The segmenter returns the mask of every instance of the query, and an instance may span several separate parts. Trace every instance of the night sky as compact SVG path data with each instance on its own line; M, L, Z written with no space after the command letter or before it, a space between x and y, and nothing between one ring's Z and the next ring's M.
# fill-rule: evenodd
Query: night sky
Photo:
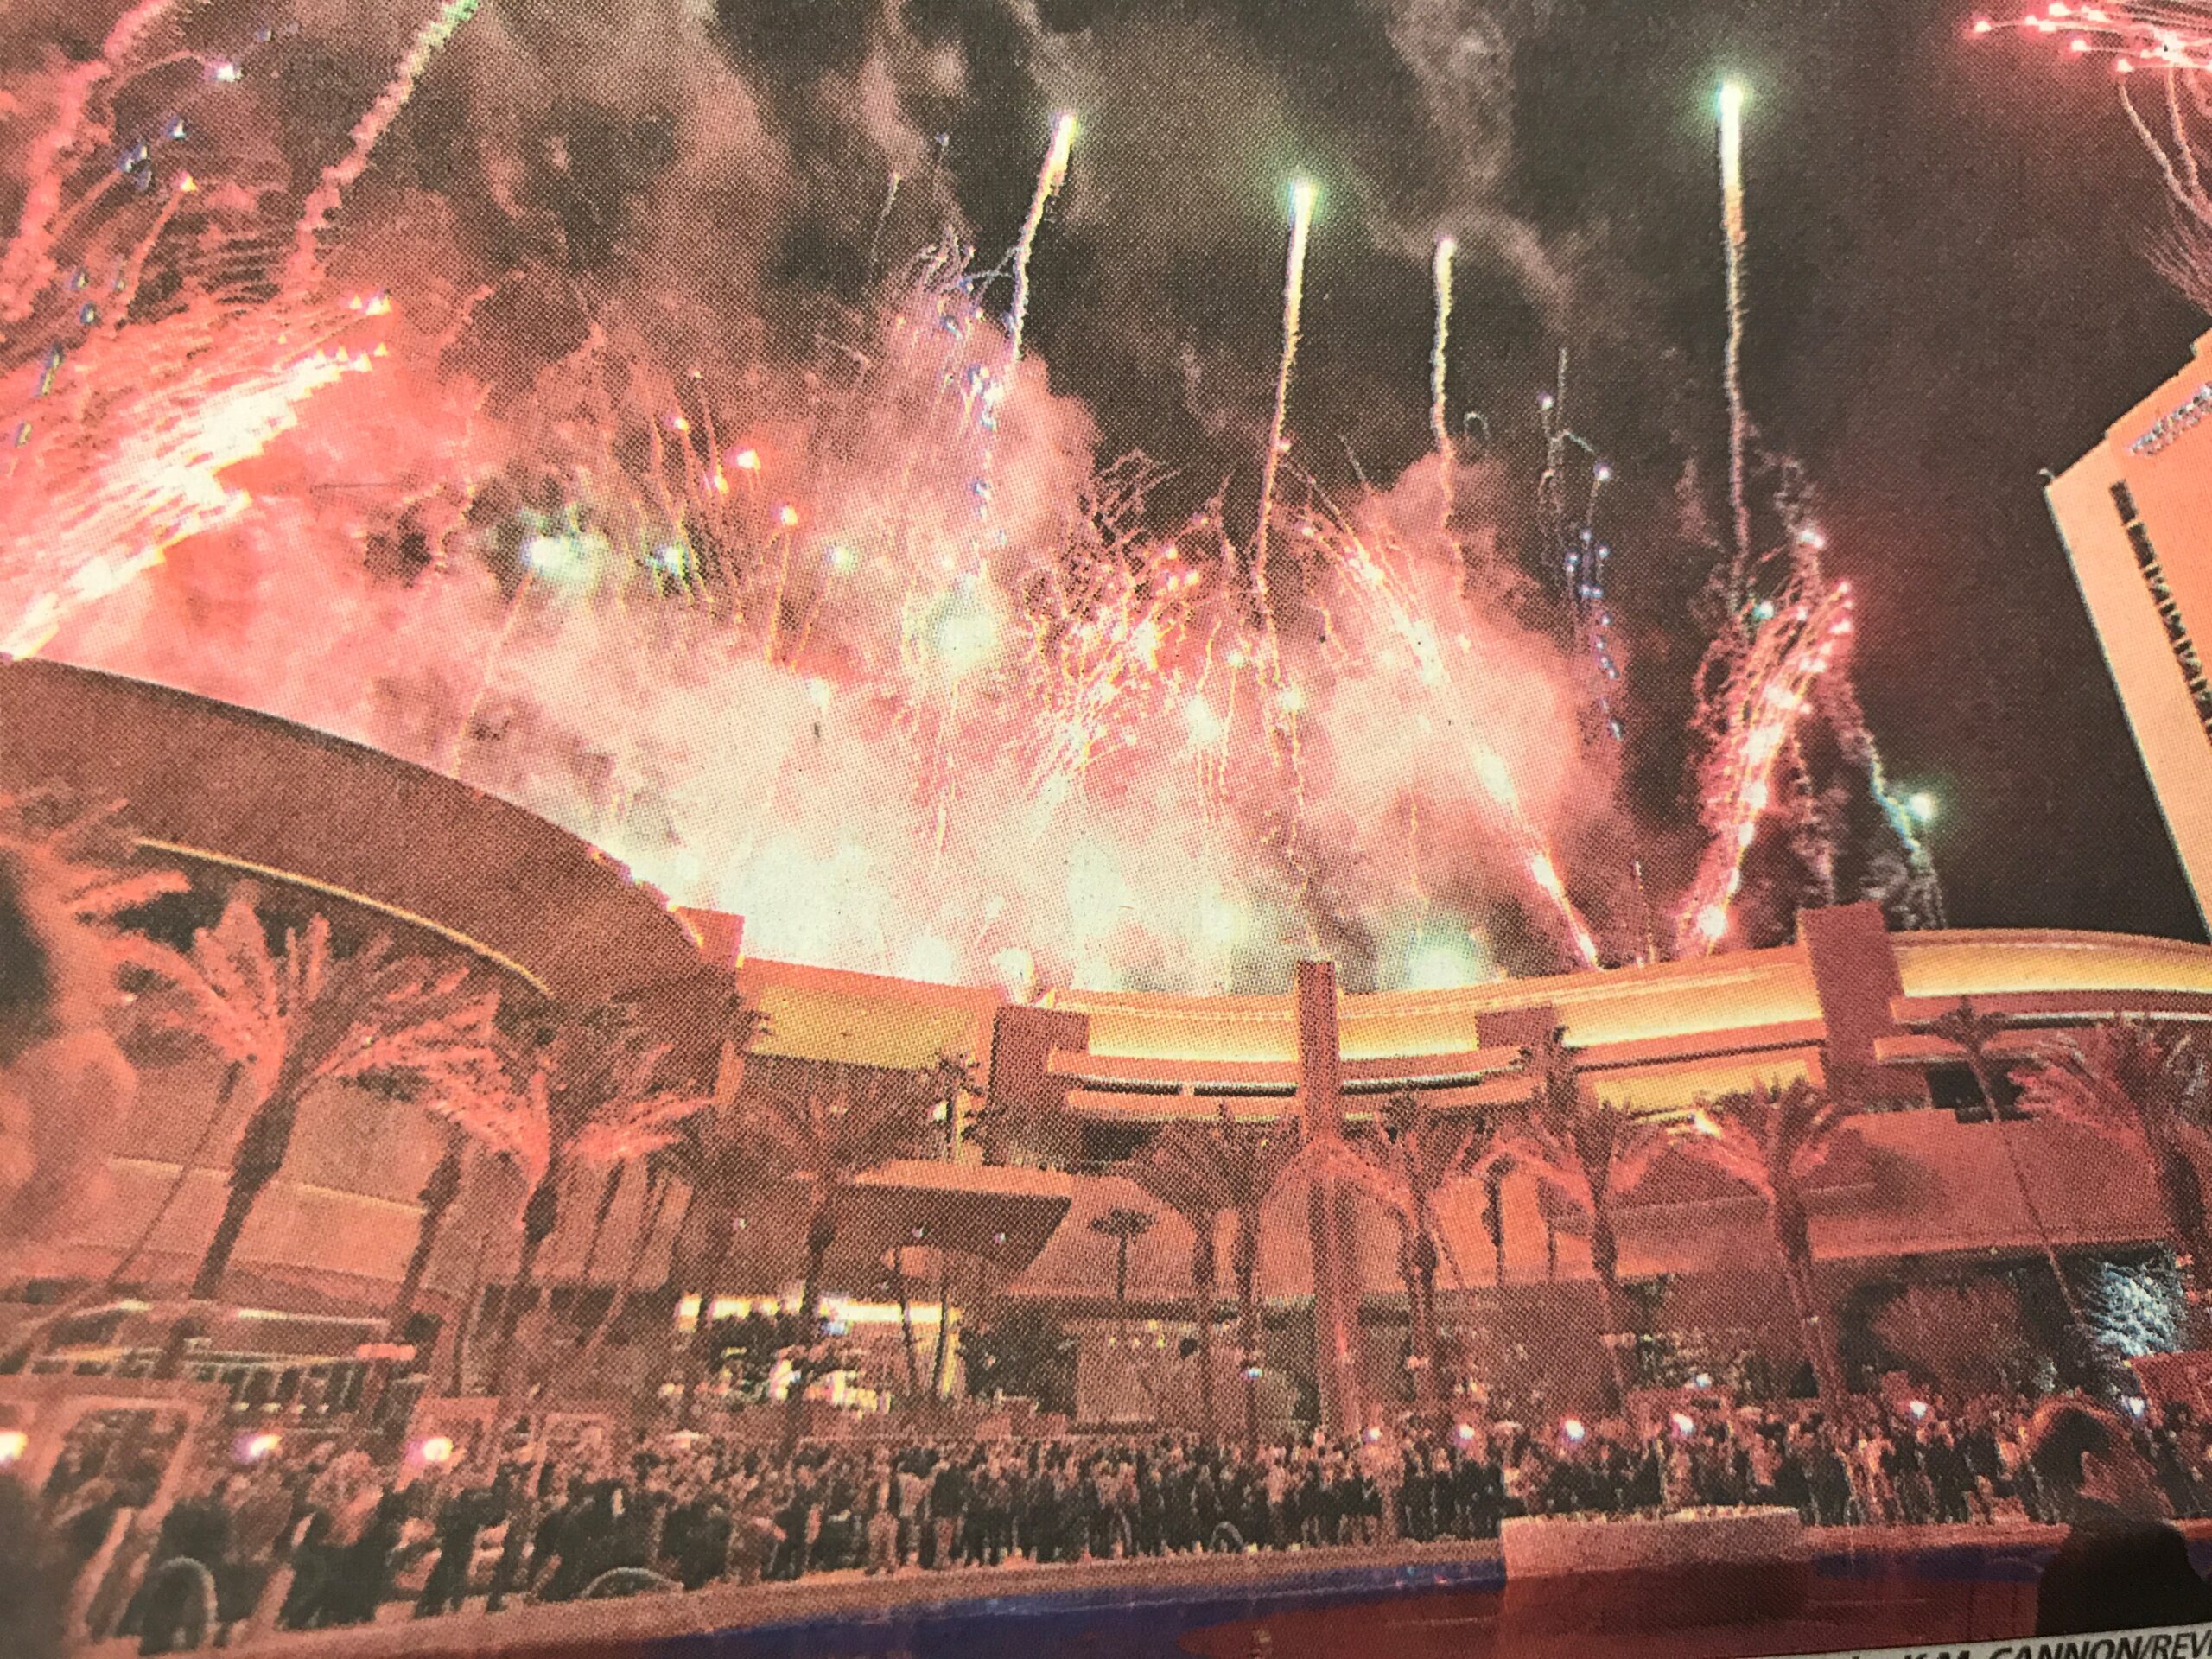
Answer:
M1940 797L1933 842L1954 925L2065 925L2202 937L2038 486L2183 362L2201 323L2145 257L2167 215L2154 167L2125 123L2107 67L2017 36L1968 40L1968 10L1871 0L1826 4L1612 1L1479 8L1447 0L1231 0L1212 5L1049 0L1033 32L996 5L918 0L908 26L966 48L968 86L942 112L950 175L983 246L1012 238L1053 107L1072 101L1085 118L1065 211L1039 243L1032 334L1061 390L1097 411L1108 453L1133 447L1179 460L1194 499L1239 474L1262 444L1278 324L1282 181L1302 170L1322 181L1294 424L1304 461L1329 480L1359 464L1387 479L1426 447L1427 248L1439 230L1462 238L1452 401L1489 416L1499 457L1533 478L1536 398L1562 343L1573 353L1571 416L1616 464L1614 601L1635 631L1639 808L1655 822L1688 819L1680 728L1700 642L1688 613L1713 557L1684 531L1685 492L1717 509L1723 460L1721 269L1711 125L1714 86L1728 73L1748 84L1749 399L1763 449L1801 462L1817 493L1833 570L1861 594L1857 686L1894 781Z

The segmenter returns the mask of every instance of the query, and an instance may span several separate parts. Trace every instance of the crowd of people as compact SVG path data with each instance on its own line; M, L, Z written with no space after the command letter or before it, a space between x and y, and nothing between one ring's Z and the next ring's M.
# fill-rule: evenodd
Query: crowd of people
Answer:
M415 1446L383 1466L361 1450L256 1443L253 1459L194 1491L168 1511L120 1625L152 1654L189 1643L206 1618L305 1630L462 1608L840 1573L874 1575L1132 1557L1489 1540L1515 1515L1620 1516L1748 1503L1793 1507L1814 1527L2066 1520L2064 1496L2045 1490L2025 1452L2032 1401L1856 1402L1840 1417L1809 1403L1742 1408L1688 1401L1637 1430L1624 1421L1459 1424L1418 1433L1283 1439L1248 1450L1165 1432L1032 1443L808 1444L791 1456L703 1434L586 1438L556 1450L519 1444L482 1459ZM2185 1408L2141 1408L2133 1427L2175 1515L2212 1514L2207 1428ZM54 1535L80 1541L101 1483L64 1459L45 1495Z

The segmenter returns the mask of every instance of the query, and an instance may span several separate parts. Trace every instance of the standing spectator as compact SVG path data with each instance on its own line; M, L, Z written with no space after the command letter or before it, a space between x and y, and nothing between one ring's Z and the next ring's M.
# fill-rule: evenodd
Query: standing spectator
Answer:
M939 1571L952 1566L953 1553L959 1540L961 1522L969 1495L968 1472L948 1458L938 1465L931 1487L930 1503L933 1525L935 1550L933 1566Z
M217 1616L216 1589L227 1564L232 1535L230 1503L233 1497L233 1478L226 1478L201 1496L175 1503L164 1517L137 1596L124 1623L126 1630L137 1624L142 1655L156 1655L197 1648L207 1633L207 1625Z

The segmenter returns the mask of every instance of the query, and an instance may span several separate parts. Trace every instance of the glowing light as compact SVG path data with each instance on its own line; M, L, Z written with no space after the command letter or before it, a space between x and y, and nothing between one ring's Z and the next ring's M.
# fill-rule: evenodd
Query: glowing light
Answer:
M376 149L404 110L430 62L478 10L479 0L448 0L421 27L385 89L353 129L349 149L344 158L323 169L319 183L306 199L295 233L295 245L285 278L287 287L302 288L312 280L318 265L317 241L344 200L345 193L367 168Z
M433 1467L444 1465L454 1459L456 1449L454 1442L448 1436L440 1434L429 1437L421 1442L417 1449L417 1458L422 1464Z
M732 464L741 471L751 473L760 471L762 463L759 453L751 447L741 450L733 457Z
M1745 95L1740 84L1732 80L1723 84L1719 97L1719 145L1726 264L1726 343L1725 347L1724 376L1729 416L1729 489L1734 533L1733 562L1728 590L1733 602L1738 604L1751 557L1745 453L1749 429L1740 372L1745 325L1744 274L1746 234L1742 166L1742 113Z
M779 507L776 517L779 525L786 529L795 528L799 524L799 514L795 507L787 505Z
M827 550L826 558L830 569L838 575L848 575L854 574L859 568L861 562L859 553L849 543L841 542L831 544Z
M1447 236L1438 238L1433 257L1434 321L1431 359L1431 430L1439 461L1444 527L1448 531L1454 510L1457 460L1446 409L1446 386L1449 336L1452 297L1452 273L1457 248L1456 239Z
M1030 290L1030 260L1049 200L1066 180L1077 126L1075 116L1063 112L1057 120L1053 137L1040 173L1017 244L1014 262L1014 283L1012 312L1009 325L1010 348L1007 385L1022 358Z
M1417 940L1408 951L1402 974L1404 988L1421 990L1455 989L1495 979L1496 970L1474 947L1471 939L1445 937Z
M282 1446L282 1436L273 1432L264 1431L243 1437L236 1446L234 1456L238 1462L250 1465L263 1461L275 1454Z
M11 1430L0 1431L0 1467L10 1466L20 1461L28 1451L29 1438L25 1431Z
M1913 792L1907 799L1906 805L1912 817L1923 825L1932 823L1939 814L1939 803L1933 794L1924 791Z
M1695 1420L1687 1413L1677 1410L1670 1414L1670 1425L1678 1439L1688 1439L1695 1433L1696 1426Z
M1587 1427L1578 1418L1570 1417L1563 1420L1560 1427L1563 1437L1570 1443L1579 1445L1586 1440L1587 1435Z
M1034 958L1028 950L1020 947L1007 947L994 954L991 959L992 969L1001 988L1010 997L1018 1001L1027 1001L1034 993L1037 982L1037 970Z
M1916 1421L1923 1420L1929 1414L1930 1408L1927 1402L1916 1399L1908 1402L1908 1410Z
M915 939L909 946L901 970L903 976L927 982L939 983L952 982L957 979L957 959L950 945L940 938L925 936Z
M1192 741L1198 746L1209 747L1219 743L1226 734L1227 724L1205 698L1193 696L1186 700L1184 706L1184 717Z
M1311 181L1300 178L1291 185L1291 219L1283 292L1281 345L1268 445L1263 461L1252 569L1252 585L1261 610L1272 630L1273 612L1268 590L1268 543L1280 465L1286 447L1285 427L1300 334L1306 255L1318 190Z

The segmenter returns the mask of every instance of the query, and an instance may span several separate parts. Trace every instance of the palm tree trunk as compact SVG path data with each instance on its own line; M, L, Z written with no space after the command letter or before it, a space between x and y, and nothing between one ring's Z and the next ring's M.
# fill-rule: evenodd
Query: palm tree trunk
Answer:
M2025 1179L2024 1173L2012 1139L2010 1124L2018 1119L1995 1108L1994 1096L1985 1094L1992 1102L1993 1116L1998 1120L1994 1132L2004 1152L2018 1192L2068 1317L2076 1329L2086 1329L2086 1319Z
M1426 1230L1415 1230L1410 1243L1408 1285L1411 1351L1416 1361L1414 1395L1418 1404L1433 1407L1442 1396L1436 1369L1439 1345L1435 1306L1435 1282L1438 1253L1434 1241Z
M265 1099L248 1121L233 1161L224 1211L204 1255L190 1292L193 1300L212 1300L219 1296L230 1262L246 1224L260 1198L281 1170L296 1119L298 1101L287 1094Z
M1117 1235L1115 1290L1117 1340L1125 1351L1128 1347L1128 1272L1130 1236L1126 1231Z
M798 1322L801 1353L787 1389L787 1414L784 1437L785 1455L788 1458L796 1448L804 1430L808 1389L812 1380L810 1362L817 1332L822 1279L828 1252L835 1240L836 1224L827 1190L816 1192L805 1238L806 1260Z
M430 1173L417 1198L422 1206L416 1242L395 1295L387 1323L387 1338L395 1343L403 1339L446 1217L461 1189L465 1142L461 1130L448 1128L445 1151Z
M73 1294L35 1320L18 1326L13 1334L16 1343L0 1361L0 1373L26 1370L56 1330L77 1313L116 1289L144 1252L186 1186L224 1119L228 1104L243 1074L243 1066L233 1065L228 1068L214 1108L160 1204L117 1262L99 1281Z
M1261 1322L1256 1286L1258 1244L1256 1218L1240 1218L1233 1264L1239 1308L1239 1332L1243 1390L1245 1444L1248 1459L1256 1460L1260 1441L1259 1371L1261 1354Z
M1801 1342L1815 1375L1816 1389L1823 1406L1832 1415L1840 1410L1847 1391L1837 1357L1828 1339L1814 1281L1814 1266L1808 1251L1781 1236L1781 1224L1777 1223L1776 1244L1782 1261L1783 1277L1801 1331Z
M416 1241L386 1320L387 1341L401 1342L412 1319L416 1301L447 1216L460 1191L465 1142L461 1131L448 1125L445 1149L417 1198L422 1206ZM375 1430L396 1363L385 1357L372 1362L353 1414L353 1442Z
M2188 1260L2185 1269L2191 1293L2191 1346L2201 1344L2208 1318L2212 1318L2212 1229L2209 1229L2202 1185L2189 1153L2169 1131L2145 1137L2150 1141L2153 1164L2170 1227Z
M910 1402L919 1402L922 1394L919 1374L919 1363L912 1316L911 1287L903 1267L903 1246L894 1246L892 1255L892 1279L899 1311L904 1365Z
M467 1291L461 1300L453 1325L450 1344L451 1369L448 1393L459 1396L465 1386L470 1338L483 1288L486 1263L495 1229L488 1224L481 1229Z
M623 1174L623 1166L618 1164L608 1170L595 1205L594 1220L579 1275L580 1293L588 1292L609 1216L620 1192Z
M493 1387L503 1402L512 1396L519 1380L511 1375L516 1368L516 1347L521 1323L528 1306L536 1299L535 1268L543 1246L554 1230L557 1221L559 1190L566 1170L557 1160L548 1169L524 1205L521 1220L522 1236L517 1269L502 1304L499 1335L492 1365Z
M199 1160L221 1126L245 1071L242 1064L233 1064L227 1068L214 1107L193 1147L179 1168L162 1201L129 1248L103 1281L103 1288L110 1289L121 1281L152 1240L199 1166Z
M931 1390L932 1399L942 1400L946 1397L950 1385L950 1367L952 1326L952 1284L949 1258L941 1257L938 1281L938 1316L932 1363Z
M591 1331L580 1355L579 1370L588 1375L594 1361L626 1310L627 1303L634 1292L636 1278L664 1218L671 1182L648 1177L652 1192L645 1206L639 1230L630 1249L623 1274L605 1313Z
M1209 1445L1218 1440L1212 1353L1212 1331L1215 1294L1215 1259L1210 1236L1194 1255L1192 1275L1198 1323L1197 1346L1202 1437Z
M1506 1267L1504 1221L1503 1211L1503 1189L1505 1170L1503 1162L1494 1160L1484 1173L1484 1201L1483 1221L1493 1249L1495 1285L1502 1290Z
M1599 1284L1603 1318L1607 1329L1604 1338L1618 1395L1618 1403L1625 1408L1630 1390L1630 1374L1626 1351L1630 1324L1618 1276L1618 1243L1609 1204L1602 1196L1593 1205L1590 1213L1592 1262Z

